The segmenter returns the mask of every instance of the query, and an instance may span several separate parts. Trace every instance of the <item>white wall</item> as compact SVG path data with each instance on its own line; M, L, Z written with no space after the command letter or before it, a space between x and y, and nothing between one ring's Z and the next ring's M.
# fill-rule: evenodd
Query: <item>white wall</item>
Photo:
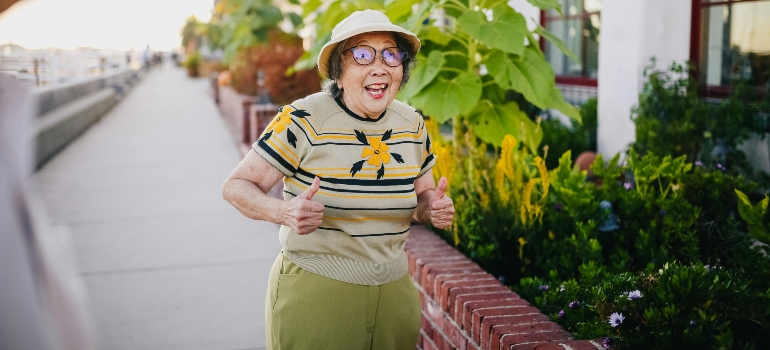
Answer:
M527 21L528 29L533 30L540 21L540 9L536 7L530 3L526 0L512 0L508 1L509 6L510 6L523 15Z
M632 107L637 104L644 80L643 70L652 56L658 57L659 67L665 67L673 61L683 62L689 58L691 14L691 0L603 0L599 52L598 103L598 151L605 155L605 160L626 149L635 138L635 127L630 118Z

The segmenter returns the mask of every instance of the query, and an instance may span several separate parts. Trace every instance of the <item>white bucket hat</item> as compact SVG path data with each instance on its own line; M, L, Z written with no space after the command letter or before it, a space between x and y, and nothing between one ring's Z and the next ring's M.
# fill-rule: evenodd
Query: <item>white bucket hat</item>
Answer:
M330 41L324 45L320 52L318 59L318 67L322 75L328 78L328 62L331 54L336 46L341 42L356 35L369 32L394 32L404 34L404 38L408 40L413 49L413 53L417 53L421 46L420 41L415 34L401 27L392 24L388 17L382 13L374 10L363 10L354 12L335 26L332 32Z

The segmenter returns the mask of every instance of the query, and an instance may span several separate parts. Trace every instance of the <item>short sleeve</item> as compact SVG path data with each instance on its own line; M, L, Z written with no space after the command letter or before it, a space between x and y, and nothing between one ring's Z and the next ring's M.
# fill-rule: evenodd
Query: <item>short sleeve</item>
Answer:
M421 142L422 165L418 177L423 175L427 172L435 165L436 159L435 155L433 153L433 149L427 127L426 128L424 117L418 113L419 123L420 121L420 127L418 135L420 136Z
M279 112L265 129L262 134L252 147L256 153L257 153L287 177L291 177L297 172L300 163L304 156L312 145L303 130L301 126L305 121L301 120L309 115L306 111L295 108L289 104L279 108Z

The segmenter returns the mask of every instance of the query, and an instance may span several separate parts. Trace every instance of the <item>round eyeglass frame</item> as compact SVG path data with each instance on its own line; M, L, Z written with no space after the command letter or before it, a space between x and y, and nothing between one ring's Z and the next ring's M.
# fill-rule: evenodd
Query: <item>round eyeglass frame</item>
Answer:
M364 65L364 66L373 64L377 57L378 50L368 45L357 45L346 50L346 51L350 51L352 55L355 62L360 65ZM401 65L406 57L407 57L408 53L400 50L394 46L385 48L379 51L382 62L389 67L397 67ZM354 49L364 47L371 49L374 52L372 60L368 63L361 63L354 53ZM383 54L385 51L390 49L395 49L397 53L401 53L401 58L396 65L392 65L387 62Z

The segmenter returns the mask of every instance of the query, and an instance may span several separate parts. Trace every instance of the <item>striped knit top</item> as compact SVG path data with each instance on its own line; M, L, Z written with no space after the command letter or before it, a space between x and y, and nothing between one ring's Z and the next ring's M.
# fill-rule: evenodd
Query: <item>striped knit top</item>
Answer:
M423 117L413 108L396 100L376 119L363 118L355 114L326 92L320 92L281 107L277 115L253 146L255 151L284 174L284 199L290 200L308 188L316 175L321 179L319 191L311 199L325 204L322 226L308 235L299 235L288 226L280 226L279 237L285 254L292 262L308 271L337 280L362 285L381 285L395 280L407 273L408 265L404 249L405 240L409 232L410 221L417 204L414 182L434 165L435 161Z

